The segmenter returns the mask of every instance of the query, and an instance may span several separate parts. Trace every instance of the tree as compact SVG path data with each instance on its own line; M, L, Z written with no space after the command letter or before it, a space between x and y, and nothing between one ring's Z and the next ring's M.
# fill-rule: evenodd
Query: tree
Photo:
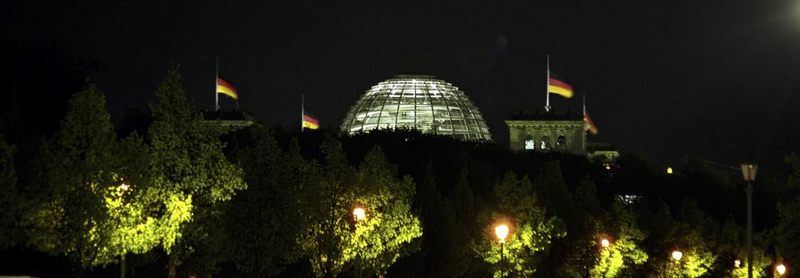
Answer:
M657 252L661 254L654 263L656 273L663 276L700 277L713 270L713 266L718 256L710 250L715 250L715 240L709 231L714 231L715 224L711 218L698 210L696 203L688 199L683 202L680 219L675 220L667 227L667 231ZM671 257L673 250L681 251L682 255L681 260L676 260Z
M634 265L643 265L649 258L648 254L640 247L642 240L647 236L638 227L635 216L624 204L617 200L612 207L612 227L614 238L607 239L611 242L607 247L601 247L598 259L591 271L591 277L617 277L624 273L624 271ZM630 274L626 276L634 276Z
M208 227L215 225L212 220L219 215L220 204L231 199L237 191L245 189L247 185L242 178L242 170L229 162L223 153L223 143L217 138L221 131L203 123L199 115L186 97L177 67L173 67L159 85L156 94L156 102L150 106L153 122L148 130L152 155L150 170L153 176L153 184L143 196L157 207L168 208L154 211L166 229L160 244L169 255L169 276L174 278L178 267L195 252L203 248L203 239L208 236ZM189 214L177 214L166 213L170 207L179 208ZM207 266L207 263L196 262L196 266Z
M482 223L479 219L479 213L483 204L481 198L472 191L469 180L469 168L465 165L458 173L452 192L450 197L445 199L445 203L451 206L455 218L454 225L451 230L447 231L448 240L453 246L451 253L447 255L454 264L453 270L462 271L462 273L454 273L458 277L470 272L475 272L476 259L475 254L471 247L473 239L483 235Z
M83 267L101 266L122 261L121 275L124 276L124 257L129 253L145 253L159 244L169 232L164 223L150 216L152 209L142 197L149 184L149 150L136 133L118 142L105 105L105 98L95 85L90 84L87 89L74 95L70 102L68 113L52 145L52 151L46 144L38 160L42 195L33 202L34 206L27 212L24 223L28 224L30 242L41 250L52 253L67 253ZM186 218L188 213L174 198L166 199L166 214L173 217Z
M422 227L418 218L411 213L411 204L415 194L415 185L409 175L398 180L396 171L392 165L388 162L380 148L376 147L366 155L357 175L355 198L357 203L362 204L368 208L369 216L365 221L356 221L355 236L352 240L353 252L359 252L359 259L363 260L367 268L375 272L379 277L383 277L387 270L407 249L412 241L422 236Z
M225 251L240 270L258 276L277 274L285 265L295 261L300 254L296 241L305 228L305 220L301 212L303 203L300 199L303 187L300 183L302 178L300 172L303 162L298 153L289 154L282 151L268 129L256 125L245 132L250 145L238 151L235 156L238 163L244 170L248 189L236 195L226 209L223 217L226 231Z
M317 276L334 277L341 271L345 264L352 260L355 254L345 254L343 250L348 237L352 236L351 226L352 222L351 214L355 204L352 199L347 198L348 185L352 184L354 170L347 163L339 141L329 138L320 147L325 157L324 165L319 165L312 161L302 173L305 181L316 180L318 182L310 182L304 193L308 193L304 198L309 201L309 205L304 212L306 216L307 230L300 239L301 247L305 255L309 258L313 270Z
M589 216L581 213L576 206L568 206L563 204L576 204L564 180L559 160L552 160L544 163L535 181L535 193L540 197L542 205L547 211L549 216L558 217L568 233L562 238L554 241L551 250L543 263L551 267L541 269L547 273L539 273L548 276L583 276L587 271L589 265L582 262L591 257L595 234L590 230L596 227L584 226L593 220L583 219Z
M564 237L567 233L558 228L560 224L558 218L552 217L546 218L545 210L538 206L538 202L531 183L526 176L520 182L514 173L508 172L495 184L493 192L494 202L494 207L482 213L480 219L482 224L486 227L483 237L474 241L473 248L477 255L481 257L487 262L495 265L494 277L501 277L506 272L511 272L514 276L529 277L536 272L543 255L548 249L553 239ZM498 243L494 234L495 223L506 223L511 226L509 234L504 247L504 261L500 262L501 254L501 247Z
M414 185L410 178L396 179L396 174L379 149L372 150L365 157L361 167L355 169L348 165L339 142L332 138L327 138L321 147L325 160L323 165L311 169L305 173L318 178L305 190L308 194L307 229L300 241L304 253L310 260L313 269L317 276L332 277L338 275L350 262L376 272L377 276L382 276L388 267L396 261L405 246L422 235L421 225L417 217L411 214L411 202L415 193ZM357 220L353 213L355 208L364 209L365 218Z
M425 267L423 276L434 277L461 277L469 270L469 258L473 253L466 253L467 259L460 255L464 245L453 239L464 232L456 227L455 214L449 199L443 197L437 185L433 172L433 164L428 164L426 175L420 186L418 207L422 209L422 221L425 234L422 244L422 249L425 253L423 263Z
M95 265L101 248L108 240L107 212L103 207L103 197L105 189L116 184L119 178L115 171L115 163L114 150L116 142L116 136L108 113L105 109L105 98L95 85L90 84L86 89L74 95L69 103L68 112L53 143L53 153L42 157L47 165L43 178L46 185L41 202L34 207L26 218L33 227L30 237L32 243L43 251L53 253L67 253L77 262L84 266Z

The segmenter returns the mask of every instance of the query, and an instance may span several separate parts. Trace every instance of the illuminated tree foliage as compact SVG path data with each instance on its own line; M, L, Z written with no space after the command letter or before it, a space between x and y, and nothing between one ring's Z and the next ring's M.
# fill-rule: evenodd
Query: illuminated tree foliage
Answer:
M364 260L366 268L372 270L379 276L383 276L388 268L399 258L403 250L414 240L422 236L422 228L419 219L411 213L411 203L415 194L415 184L408 175L398 180L396 172L386 159L380 148L375 148L366 155L363 162L356 175L355 192L354 198L357 204L363 204L368 212L368 217L364 220L356 222L355 236L351 240L352 251L358 254L357 260Z
M774 262L771 257L766 254L763 248L754 247L753 252L753 277L759 278L762 277L767 277L767 270ZM727 262L726 268L732 268L731 277L739 277L741 278L748 277L747 256L747 252L746 248L743 248L738 254L737 258L740 262L739 266L735 266L734 262L728 261Z
M105 97L94 85L90 85L84 90L74 95L70 101L68 113L52 145L52 152L41 156L44 161L46 172L42 172L44 183L44 198L31 209L26 217L26 222L31 226L30 242L41 250L52 253L67 253L76 261L86 266L94 265L98 259L99 251L108 241L108 215L103 206L103 196L106 188L116 185L119 177L115 174L116 166L114 153L116 141L116 137L109 115L105 109Z
M169 276L174 277L176 273L176 267L192 254L204 247L203 239L208 237L208 227L216 224L212 220L218 215L220 202L230 200L238 190L246 189L246 185L242 178L242 170L229 162L222 152L223 143L218 139L219 131L203 124L200 116L189 102L183 89L177 66L169 71L166 77L159 85L156 92L156 102L150 106L153 122L148 130L152 154L151 169L153 184L142 196L157 208L151 212L157 215L160 221L169 228L160 244L170 256L169 265ZM170 207L187 210L189 214L178 214L168 213ZM208 266L203 263L198 263L194 266ZM198 271L209 271L209 269L201 269Z
M148 184L148 151L141 139L135 134L118 142L105 106L104 95L93 85L89 85L87 89L75 95L71 100L69 110L51 150L45 146L39 159L44 188L44 192L25 217L30 242L41 250L52 253L67 253L85 267L114 263L129 253L144 253L163 242L175 241L166 219L156 219L150 216L148 202L144 202L141 194ZM185 205L174 198L164 200L168 204L164 212L172 218L187 218L188 214Z
M379 149L375 149L367 154L358 170L348 165L339 142L333 139L327 139L321 147L325 157L325 164L318 166L312 162L306 172L306 179L316 177L308 189L307 230L300 239L301 247L304 253L310 260L313 269L317 276L333 277L337 275L350 263L373 271L380 276L394 263L408 244L422 235L421 225L417 217L411 214L410 207L415 192L413 183L408 176L398 181L396 174ZM356 206L366 210L366 219L357 220L353 216L353 210Z
M734 221L733 217L729 216L720 227L718 235L716 237L717 242L714 249L715 254L718 254L717 262L714 266L715 273L711 273L712 276L720 273L730 277L747 277L747 253L745 233L745 229ZM765 243L775 236L767 232L759 235L755 235L753 249L754 258L753 277L766 277L767 272L765 271L772 263L772 258L766 252ZM738 265L735 263L738 259Z
M707 274L712 270L718 255L713 252L716 243L713 237L715 229L713 221L709 217L698 210L696 203L690 200L684 200L680 219L671 221L664 238L661 242L664 246L659 249L660 255L654 263L656 274L664 276L700 277ZM672 250L678 250L682 253L682 257L678 262L671 257ZM671 219L667 212L664 219Z
M609 227L615 232L611 235L608 235L610 243L608 247L600 247L599 255L595 264L591 271L591 277L616 277L621 275L625 269L633 265L643 265L649 258L648 254L639 246L646 235L637 227L635 215L618 200L613 205L613 211L612 218L614 223Z
M473 250L487 262L495 265L494 277L502 277L504 272L519 277L530 277L536 272L542 257L550 246L553 239L564 237L566 232L559 228L560 224L558 219L554 217L546 218L544 209L538 206L537 198L533 191L533 185L526 176L520 182L514 173L508 171L494 187L493 194L495 207L483 213L480 218L482 223L486 227L483 237L474 241ZM496 238L494 231L495 224L501 222L509 223L511 228L504 247L504 261L501 263L501 247Z

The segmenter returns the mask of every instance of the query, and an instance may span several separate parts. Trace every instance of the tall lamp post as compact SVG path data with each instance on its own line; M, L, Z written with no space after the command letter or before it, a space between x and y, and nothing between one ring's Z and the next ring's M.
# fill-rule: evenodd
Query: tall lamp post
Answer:
M354 222L354 226L359 222L366 220L367 217L365 208L361 206L357 206L353 208L352 213ZM358 277L362 277L362 271L361 260L363 260L363 257L360 257L356 262L356 271L355 276ZM359 256L361 255L360 253Z
M501 277L505 277L505 270L503 266L504 260L504 246L505 240L509 232L509 228L508 225L504 224L500 224L495 227L495 233L499 241L501 248L500 269L501 267Z
M678 271L679 275L679 277L684 277L683 272L683 266L681 260L683 256L683 252L679 250L675 249L671 254L672 259L673 259L676 264L676 267Z
M747 261L748 273L748 278L752 278L752 264L753 260L752 239L753 222L752 217L752 182L755 181L756 175L758 169L758 165L754 163L750 162L740 164L744 180L747 182L746 194L747 198L747 241L748 257Z

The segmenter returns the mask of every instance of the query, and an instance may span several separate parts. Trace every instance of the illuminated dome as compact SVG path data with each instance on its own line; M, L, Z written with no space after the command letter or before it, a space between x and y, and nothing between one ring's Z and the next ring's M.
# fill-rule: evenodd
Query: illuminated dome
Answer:
M461 90L451 84L428 75L397 75L370 88L350 109L341 126L341 131L351 134L370 131L376 129L414 129L427 133L452 136L459 139L468 140L491 140L491 136L484 120L477 108Z

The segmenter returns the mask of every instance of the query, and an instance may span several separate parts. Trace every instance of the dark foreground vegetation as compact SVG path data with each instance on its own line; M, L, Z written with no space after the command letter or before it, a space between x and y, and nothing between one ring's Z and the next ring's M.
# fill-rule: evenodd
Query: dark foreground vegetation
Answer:
M689 160L669 175L633 154L624 154L609 165L562 153L514 153L495 143L466 142L408 131L385 131L349 137L326 131L289 131L257 125L234 131L202 120L186 97L176 67L159 84L149 112L115 127L106 109L104 93L90 82L84 82L70 99L60 123L32 124L12 101L3 111L0 152L0 274L21 274L49 277L169 276L278 277L344 276L349 277L484 277L506 273L513 277L742 277L746 272L744 184L738 171ZM778 261L790 266L800 260L800 158L792 154L785 159L791 170L789 175L762 170L755 184L755 267L758 276L772 276ZM502 251L493 229L498 222L512 227ZM671 256L678 249L684 256L676 261ZM53 124L52 132L40 127Z

